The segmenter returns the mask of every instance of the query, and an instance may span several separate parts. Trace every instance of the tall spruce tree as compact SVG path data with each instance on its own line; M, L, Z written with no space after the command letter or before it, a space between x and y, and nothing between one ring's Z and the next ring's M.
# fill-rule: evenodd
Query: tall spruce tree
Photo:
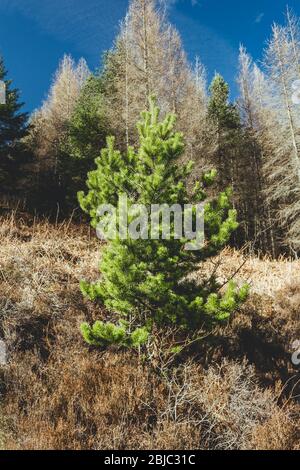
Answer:
M215 164L218 172L219 186L221 190L225 189L228 185L235 187L235 168L236 166L235 149L237 141L237 133L240 129L240 120L238 111L235 105L231 104L229 100L229 86L221 75L216 74L210 86L210 97L208 107L208 114L217 129L217 146L215 154Z
M83 281L81 287L83 294L93 300L99 299L110 310L116 314L116 320L122 320L119 325L97 322L92 326L83 323L82 331L85 338L89 343L103 345L114 341L134 343L147 339L147 333L154 324L162 325L171 324L187 329L195 329L206 323L211 323L227 319L240 302L244 300L247 294L247 287L237 288L232 280L223 292L214 274L203 278L197 282L189 276L199 264L218 252L228 241L231 234L237 227L236 212L230 208L230 190L219 194L217 198L205 203L205 244L202 249L193 251L185 250L186 239L173 237L176 231L174 218L171 217L170 239L153 239L148 237L152 227L139 234L138 239L119 236L109 242L104 249L100 266L101 280L93 284ZM87 196L80 192L79 199L82 209L90 215L92 226L96 227L101 219L97 210L100 205L110 203L116 205L120 194L127 194L129 210L135 204L142 204L146 206L149 214L151 205L176 204L203 203L207 197L204 187L211 184L214 178L214 172L204 175L202 183L198 182L191 196L188 192L186 182L188 176L192 170L192 164L182 165L176 163L184 150L183 134L174 131L175 115L168 115L161 123L155 101L150 99L150 110L142 114L142 119L138 126L139 136L139 151L130 148L124 157L114 147L114 138L109 138L107 147L96 161L97 169L89 174L87 183L89 190Z
M85 182L87 173L93 168L95 158L99 155L101 149L105 144L106 135L108 135L106 111L103 95L102 77L91 75L86 82L82 89L68 126L68 135L64 142L60 143L61 155L59 163L59 172L61 176L61 183L65 189L67 201L71 206L75 206L77 192L85 188Z
M25 155L25 147L21 141L26 135L28 130L27 121L28 117L27 113L19 112L23 106L23 103L19 101L20 95L19 91L12 87L12 80L7 79L7 71L5 67L3 58L0 57L0 80L5 83L5 104L0 104L0 191L11 191L15 186L16 171L18 164L22 162Z
M237 105L230 102L229 97L230 92L229 87L222 76L217 74L214 78L210 87L210 98L208 108L208 114L213 124L216 128L217 136L217 145L213 158L214 164L218 173L218 187L221 192L227 187L233 188L233 204L238 212L239 229L234 236L234 243L240 245L246 242L253 241L256 235L254 224L255 216L255 208L253 202L253 189L249 183L251 181L253 168L249 154L251 150L250 148L253 144L250 140L249 136L243 127L241 119Z

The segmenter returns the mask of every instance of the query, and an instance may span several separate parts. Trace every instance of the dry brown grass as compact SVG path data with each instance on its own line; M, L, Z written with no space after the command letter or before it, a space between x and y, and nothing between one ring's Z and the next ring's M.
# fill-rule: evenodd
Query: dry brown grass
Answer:
M268 256L261 258L253 256L248 256L240 251L229 248L225 248L218 257L213 259L212 263L220 262L220 279L225 280L237 271L236 280L243 284L246 281L250 283L252 292L261 296L266 296L274 300L279 291L293 280L295 284L300 284L300 260L295 260L284 258L283 257L277 260L272 259Z
M67 223L52 225L45 221L41 223L12 216L0 221L0 337L5 338L10 362L0 369L1 414L0 425L0 445L8 449L283 449L297 448L299 437L299 406L296 401L298 373L290 362L290 342L298 334L299 314L299 291L295 273L299 272L299 262L249 259L238 273L239 280L252 280L252 295L242 311L236 314L230 325L219 329L201 344L196 344L189 351L189 360L185 355L174 365L160 370L151 362L143 363L135 353L123 351L99 351L86 347L77 328L82 320L91 320L108 315L101 307L83 300L78 287L79 279L98 277L99 242L92 237L86 228ZM220 278L234 274L243 260L243 254L226 249L221 256Z

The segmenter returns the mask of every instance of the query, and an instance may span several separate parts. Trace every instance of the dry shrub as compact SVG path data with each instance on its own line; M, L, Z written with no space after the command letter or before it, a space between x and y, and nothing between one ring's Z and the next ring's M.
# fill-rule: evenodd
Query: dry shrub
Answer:
M144 429L151 424L153 413L152 408L157 406L164 393L155 376L151 376L150 371L142 367L137 359L126 354L107 353L102 355L84 350L62 351L58 349L48 362L44 365L36 355L30 353L21 363L16 360L9 369L6 379L7 392L9 397L5 410L8 416L18 417L17 422L10 422L12 433L6 444L8 448L35 449L107 449L112 448L121 449L139 446L140 436Z
M6 373L6 398L4 410L9 419L6 435L6 448L13 449L210 449L286 448L294 446L296 441L296 416L290 417L277 406L273 391L260 389L252 367L245 365L226 361L220 366L211 366L206 372L199 366L191 363L169 372L169 376L159 377L130 353L75 351L58 351L44 364L34 353L27 353L25 358L17 357ZM287 422L290 426L283 431L281 426Z
M285 333L289 333L290 339L293 340L300 339L300 277L298 277L285 284L282 289L279 290L275 298L275 306L276 312L278 316L282 321Z
M255 428L250 441L250 448L254 450L296 450L299 442L299 435L300 430L299 425L299 409L297 412L298 416L293 417L294 407L283 409L277 407L273 411L273 415L263 423Z
M7 219L1 221L0 228L0 310L1 316L0 329L10 352L38 349L46 353L53 337L57 335L57 327L61 330L68 327L68 321L71 325L66 340L71 336L73 331L84 318L101 316L102 310L93 305L93 312L88 304L84 302L78 287L80 279L90 276L97 271L97 265L99 245L80 227L64 224L53 226L49 222L40 223L24 224L22 220ZM21 235L24 232L31 235L24 241Z
M275 260L265 257L261 259L254 257L247 257L239 251L226 248L218 257L207 263L207 270L215 269L218 280L222 282L234 275L239 284L246 280L251 286L251 294L248 300L234 316L226 327L217 328L213 335L201 349L202 358L205 357L205 362L214 360L219 362L224 356L235 360L245 356L249 363L254 365L262 381L267 385L273 385L279 380L284 383L294 376L294 381L289 382L289 387L285 389L287 396L299 378L299 369L292 364L291 356L294 351L291 346L294 341L300 339L299 317L300 267L300 260L282 259ZM300 387L296 393L300 393Z
M207 371L202 371L195 365L185 366L174 373L169 381L169 395L168 406L163 416L167 415L170 422L180 424L185 429L192 426L199 430L200 439L195 447L202 449L216 449L223 450L263 448L266 441L256 439L262 429L267 433L268 427L272 433L272 439L267 443L270 449L282 448L286 445L297 442L295 431L298 416L292 419L278 407L273 389L264 390L260 387L253 367L249 366L245 363L229 362L225 360L220 366L210 366ZM287 429L284 433L279 418L276 422L274 417L280 417L289 422L291 433Z
M300 277L296 278L298 279L294 279L288 283L278 292L276 300L277 300L276 304L277 306L278 312L284 315L289 314L292 319L299 320L300 318Z

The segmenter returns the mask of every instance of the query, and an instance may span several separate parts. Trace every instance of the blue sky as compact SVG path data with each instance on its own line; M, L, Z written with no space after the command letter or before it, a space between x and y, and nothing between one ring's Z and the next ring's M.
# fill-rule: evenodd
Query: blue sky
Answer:
M10 76L21 90L23 99L26 103L26 109L30 111L40 105L46 94L59 61L64 53L70 53L77 59L84 55L91 69L99 67L102 52L110 47L117 32L119 23L124 16L128 6L128 0L0 0L0 52L4 57ZM215 71L222 73L231 86L234 96L236 92L234 76L236 72L238 49L240 43L244 44L256 60L260 59L273 22L282 22L283 14L288 0L169 0L169 18L179 31L190 60L198 54L208 70L210 79ZM300 0L289 0L288 3L300 17Z

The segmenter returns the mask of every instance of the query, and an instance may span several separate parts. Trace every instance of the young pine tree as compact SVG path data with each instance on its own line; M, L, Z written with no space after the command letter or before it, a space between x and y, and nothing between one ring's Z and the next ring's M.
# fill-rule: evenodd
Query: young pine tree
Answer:
M25 148L21 141L21 140L27 133L27 124L28 114L19 112L24 104L19 102L19 90L11 88L12 81L6 79L7 75L3 59L0 56L0 80L5 83L5 104L0 104L0 189L9 190L15 185L12 181L12 175L15 176L17 166L21 161L25 155Z
M201 250L189 251L185 249L186 239L174 239L175 225L172 216L170 239L151 239L148 233L141 233L138 239L127 238L118 236L107 244L103 251L100 267L101 279L93 285L83 281L81 287L83 294L92 300L99 299L108 309L116 314L116 320L122 320L119 325L97 322L92 326L83 323L82 330L85 339L91 344L103 345L114 342L135 345L145 342L153 324L161 326L173 324L188 330L200 328L205 322L209 324L227 319L247 295L247 286L237 289L234 282L229 283L226 290L221 293L221 288L214 275L202 279L198 282L191 279L190 274L209 257L216 254L228 241L231 234L237 227L236 212L230 208L230 191L224 191L216 199L205 203L205 244ZM155 101L150 99L150 110L142 114L142 119L138 126L140 144L137 152L130 148L124 158L114 147L114 138L109 138L107 147L96 161L97 169L88 175L88 194L79 193L79 199L82 209L90 215L92 226L96 227L99 221L97 209L100 204L116 204L120 194L127 194L129 210L136 203L145 205L149 211L151 204L176 204L203 203L206 199L205 186L210 185L214 178L214 172L204 175L202 183L196 185L192 196L187 192L186 180L192 169L192 163L183 166L176 163L184 150L183 134L174 131L175 115L168 115L161 123Z

